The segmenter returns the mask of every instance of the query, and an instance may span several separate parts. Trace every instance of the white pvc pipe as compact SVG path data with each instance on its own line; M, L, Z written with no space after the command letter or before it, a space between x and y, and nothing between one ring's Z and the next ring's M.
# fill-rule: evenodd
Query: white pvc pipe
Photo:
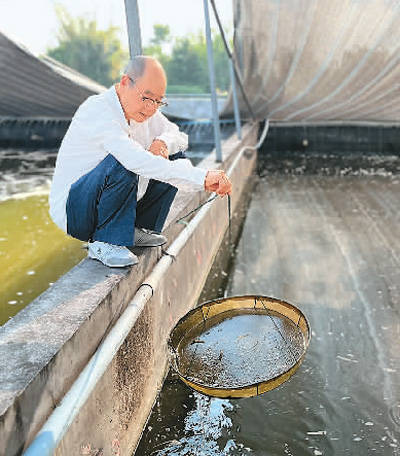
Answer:
M201 221L210 209L211 205L204 205L167 250L168 255L164 255L158 262L146 279L141 285L133 298L81 373L75 381L60 403L54 410L25 452L23 456L48 456L52 455L73 421L113 359L115 355L134 325L145 305L149 301L165 273L173 261L173 257L177 256ZM263 143L269 127L268 119L257 145L253 146L246 146L242 148L227 171L227 176L231 175L242 155L245 150L258 148Z

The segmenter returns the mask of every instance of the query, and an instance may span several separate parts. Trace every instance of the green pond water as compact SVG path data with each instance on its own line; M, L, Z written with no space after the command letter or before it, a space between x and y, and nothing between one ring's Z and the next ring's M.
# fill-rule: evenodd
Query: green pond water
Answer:
M7 321L43 292L58 279L86 256L86 250L82 248L84 243L69 236L55 225L49 215L48 197L58 149L31 149L0 149L0 296L0 326ZM211 151L211 146L198 145L191 147L187 154L195 165ZM223 138L229 133L230 129L224 129Z
M84 243L67 235L52 222L48 212L48 192L9 198L0 202L0 325L7 321L55 282L60 277L86 256L86 250L82 248Z

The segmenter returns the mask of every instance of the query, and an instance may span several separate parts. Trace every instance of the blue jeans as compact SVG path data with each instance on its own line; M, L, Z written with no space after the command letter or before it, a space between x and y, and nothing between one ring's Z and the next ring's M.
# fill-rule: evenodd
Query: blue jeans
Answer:
M101 241L116 245L134 246L134 226L146 228L157 232L161 232L173 201L177 192L177 187L155 180L150 180L146 191L143 197L137 202L138 175L126 169L112 154L108 154L96 167L73 183L70 189L66 207L67 217L67 233L74 237L83 241ZM168 157L172 160L186 157L182 151Z

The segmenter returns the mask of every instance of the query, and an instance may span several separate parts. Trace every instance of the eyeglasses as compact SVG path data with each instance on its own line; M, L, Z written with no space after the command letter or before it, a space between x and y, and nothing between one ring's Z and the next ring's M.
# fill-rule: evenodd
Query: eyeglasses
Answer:
M158 109L164 106L168 106L168 101L164 98L163 97L163 101L158 101L153 99L149 97L144 96L142 92L136 87L135 82L132 78L128 76L128 77L133 84L133 88L134 87L141 97L144 104L146 108L154 108Z

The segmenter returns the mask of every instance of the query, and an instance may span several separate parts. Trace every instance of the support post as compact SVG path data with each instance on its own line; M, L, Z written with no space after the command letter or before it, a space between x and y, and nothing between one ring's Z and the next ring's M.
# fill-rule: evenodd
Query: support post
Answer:
M237 96L236 85L235 73L233 65L232 58L229 59L230 65L230 73L232 92L233 101L234 113L235 122L237 134L238 139L241 139L241 125L240 114Z
M216 162L222 162L222 156L221 143L220 130L218 108L216 91L215 78L214 64L213 57L212 40L210 22L208 3L208 0L203 0L204 8L205 26L207 49L208 62L210 83L211 95L212 111L214 127L214 134L216 153Z
M125 9L126 15L128 36L129 40L129 44L130 56L131 58L137 55L142 55L142 49L141 34L140 25L139 10L137 0L125 0Z

